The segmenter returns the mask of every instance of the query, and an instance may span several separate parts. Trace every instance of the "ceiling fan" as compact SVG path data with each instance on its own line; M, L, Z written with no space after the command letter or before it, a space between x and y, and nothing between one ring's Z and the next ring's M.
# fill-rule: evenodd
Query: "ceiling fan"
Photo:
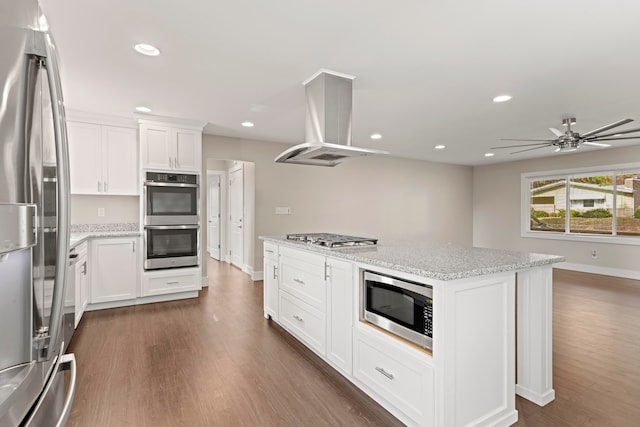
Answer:
M640 128L623 130L604 134L601 133L623 125L632 122L632 119L624 119L582 134L572 131L571 126L576 124L576 118L565 118L562 122L563 126L566 126L566 131L562 132L555 128L548 128L556 137L555 139L500 139L503 141L537 142L530 144L522 144L490 148L495 149L529 147L534 147L509 153L514 154L549 147L556 147L555 152L565 152L577 150L581 145L585 145L601 147L608 147L612 145L598 141L608 141L632 139L639 139L640 135L625 137L621 135L632 133L639 132Z

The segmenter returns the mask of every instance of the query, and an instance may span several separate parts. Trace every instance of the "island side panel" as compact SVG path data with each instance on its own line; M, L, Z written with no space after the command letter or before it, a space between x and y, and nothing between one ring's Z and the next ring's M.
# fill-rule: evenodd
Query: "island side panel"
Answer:
M434 301L434 312L438 309L438 318L433 321L441 320L444 325L436 330L439 335L434 337L434 359L444 367L444 377L438 385L443 387L444 406L443 417L439 419L439 425L454 426L481 425L509 426L518 420L515 404L515 272L508 272L489 276L483 276L444 283L440 288L439 299Z
M521 396L541 406L553 401L555 397L552 380L553 371L552 366L552 265L525 270L517 273L517 376L516 393Z

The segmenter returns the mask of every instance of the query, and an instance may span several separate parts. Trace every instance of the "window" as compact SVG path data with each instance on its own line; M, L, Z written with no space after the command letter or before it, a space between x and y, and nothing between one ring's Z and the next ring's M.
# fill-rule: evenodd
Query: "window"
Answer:
M569 171L522 175L523 203L522 230L525 237L559 238L576 240L613 241L620 243L640 244L640 165L621 165L589 170L582 169Z

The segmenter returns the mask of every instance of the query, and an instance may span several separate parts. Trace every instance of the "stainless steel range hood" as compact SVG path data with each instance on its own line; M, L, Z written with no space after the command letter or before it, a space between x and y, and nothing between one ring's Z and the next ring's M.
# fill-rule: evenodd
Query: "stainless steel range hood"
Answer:
M292 147L279 155L275 160L276 162L323 166L334 166L349 158L370 155L383 155L388 153L384 151L355 147L351 146L352 88L353 76L326 70L321 70L304 82L306 93L306 115L305 132L306 142Z

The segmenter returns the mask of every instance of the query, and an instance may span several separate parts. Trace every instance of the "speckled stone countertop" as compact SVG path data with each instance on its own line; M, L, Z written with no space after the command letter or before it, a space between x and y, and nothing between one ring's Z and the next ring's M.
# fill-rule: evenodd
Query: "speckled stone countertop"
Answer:
M414 241L379 241L377 245L371 246L352 247L331 249L307 243L287 240L282 236L261 236L260 239L277 243L281 245L302 249L334 257L386 268L438 280L447 281L502 272L519 270L561 262L566 259L561 256L471 247L465 247L453 245L437 245Z
M130 223L122 224L93 224L71 225L70 242L71 248L75 247L85 241L91 238L100 238L121 237L138 236L141 234L137 224Z

